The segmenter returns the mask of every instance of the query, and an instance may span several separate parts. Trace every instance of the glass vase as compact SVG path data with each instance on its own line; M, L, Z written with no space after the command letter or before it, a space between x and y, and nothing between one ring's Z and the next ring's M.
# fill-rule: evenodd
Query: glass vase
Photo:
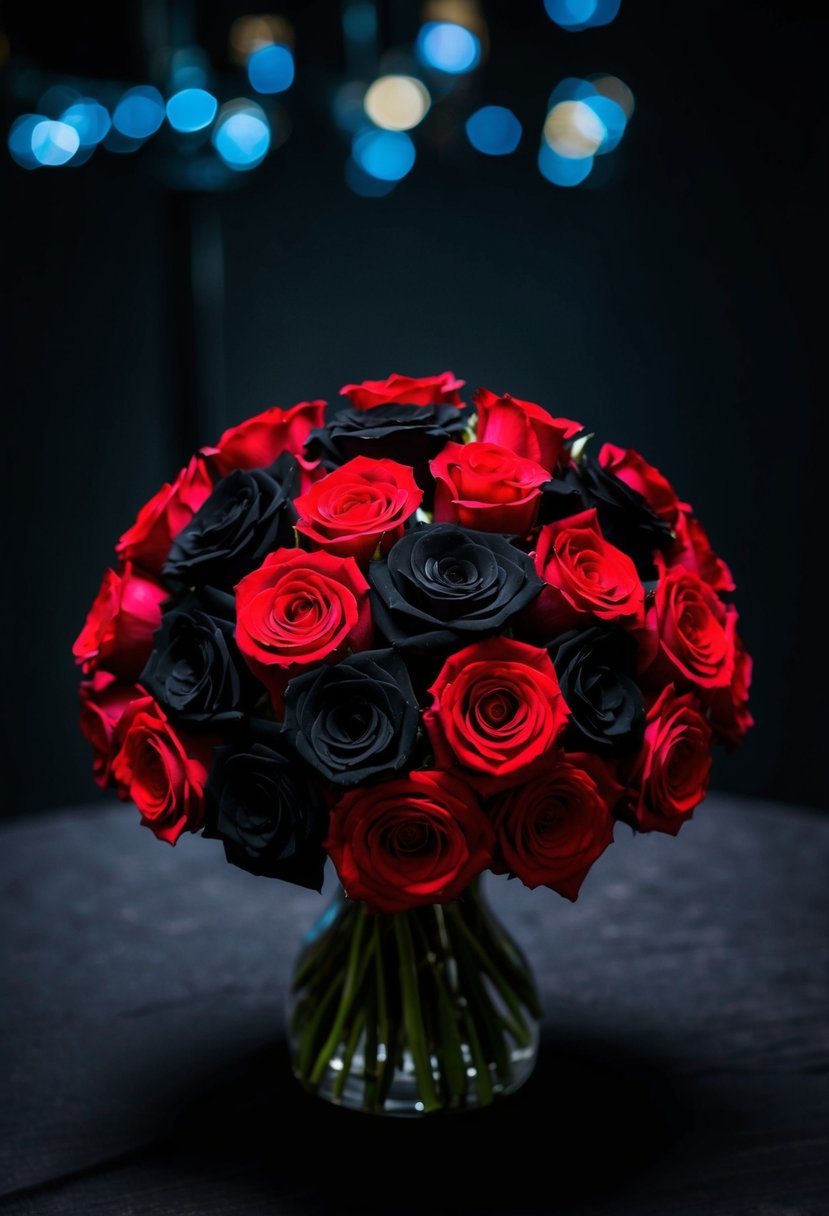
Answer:
M522 952L493 915L477 881L455 902L425 906L395 915L374 914L340 892L306 938L294 972L287 1016L293 1069L303 1086L328 1101L375 1114L410 1116L485 1106L519 1088L532 1072L538 1051L540 1010L534 980Z

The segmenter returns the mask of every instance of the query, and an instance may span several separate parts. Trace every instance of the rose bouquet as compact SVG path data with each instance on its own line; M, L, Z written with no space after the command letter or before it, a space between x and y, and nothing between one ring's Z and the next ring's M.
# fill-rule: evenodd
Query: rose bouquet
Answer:
M345 893L310 936L296 971L290 1029L295 1070L306 1086L371 1110L427 1110L484 1103L519 1083L533 1065L539 1011L531 975L518 948L491 917L476 882L487 869L575 899L588 870L612 841L616 822L675 835L705 795L713 743L737 744L752 722L746 704L752 664L737 635L732 576L689 507L664 477L633 450L593 445L580 423L555 417L534 403L480 389L465 406L461 381L447 373L421 380L399 376L345 387L348 406L328 415L322 400L267 411L226 432L153 496L123 535L73 651L82 668L81 727L93 747L95 780L136 803L144 825L172 845L187 831L222 841L228 861L253 873L321 889L326 856L332 859Z

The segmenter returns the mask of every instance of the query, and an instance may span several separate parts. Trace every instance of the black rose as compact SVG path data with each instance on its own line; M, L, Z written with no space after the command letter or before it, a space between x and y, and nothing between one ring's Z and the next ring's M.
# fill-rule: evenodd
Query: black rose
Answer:
M418 722L418 706L406 667L399 655L390 649L352 655L334 667L327 666L292 679L287 688L284 732L295 746L300 756L325 778L338 785L351 785L366 781L380 774L398 771L407 765L415 744Z
M541 591L542 583L530 557L513 546L506 537L496 533L484 533L449 524L421 525L411 530L392 547L385 559L372 562L369 568L374 622L381 633L394 647L435 648L471 642L474 638L497 632Z
M278 725L263 720L251 723L251 735L245 745L216 748L206 791L207 812L204 836L223 840L227 860L252 874L282 879L320 891L322 886L325 855L322 844L327 827L327 814L321 795L280 734Z
M554 663L562 693L571 713L565 740L569 747L576 750L583 748L609 754L638 750L642 742L645 726L645 713L641 691L632 677L636 654L635 641L623 630L598 626L581 631L571 631L558 638L548 648Z
M193 729L237 722L252 708L263 691L251 675L238 650L234 639L235 605L231 595L213 588L204 588L177 600L168 600L163 607L162 623L154 636L154 648L139 681L173 720L185 723Z
M449 441L461 442L472 413L450 404L420 405L389 403L362 410L351 408L340 409L324 427L311 431L305 449L308 459L321 459L325 468L333 469L360 454L376 459L390 459L412 467L418 486L427 491L434 489L428 465Z
M609 542L629 555L642 578L652 578L656 574L653 560L654 550L669 548L673 538L669 525L654 512L642 496L592 458L585 457L577 468L572 466L564 474L565 483L579 492L587 509L596 508L602 533Z
M538 521L540 525L559 521L580 513L587 509L579 487L558 478L554 478L540 486L541 498Z
M218 482L210 496L173 542L164 573L170 579L189 586L206 584L230 589L243 577L259 566L267 554L276 548L295 545L293 526L297 518L292 499L299 487L298 464L292 455L285 453L268 469L234 470Z

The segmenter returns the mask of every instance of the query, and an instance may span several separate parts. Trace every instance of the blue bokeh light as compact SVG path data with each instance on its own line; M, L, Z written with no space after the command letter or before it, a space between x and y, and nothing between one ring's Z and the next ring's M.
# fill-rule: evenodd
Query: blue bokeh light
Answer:
M627 122L626 116L621 106L610 98L595 93L595 96L583 98L584 104L595 113L605 128L606 134L596 153L600 154L609 153L617 147L623 136Z
M218 109L218 102L212 94L202 88L186 88L176 93L167 101L166 110L167 118L171 126L176 130L183 133L190 133L199 131L210 125L215 117Z
M151 86L138 86L125 92L119 101L113 114L112 123L116 131L130 139L143 140L154 134L159 128L164 120L165 110L163 99L158 90Z
M110 115L104 106L92 98L84 97L72 103L60 116L61 121L73 127L77 132L81 148L94 147L106 137L111 125Z
M247 64L248 78L253 89L261 94L275 94L287 90L293 84L295 71L293 54L290 48L281 44L273 44L257 49L250 57Z
M494 156L507 155L515 151L521 141L522 129L520 122L511 110L503 106L489 105L481 108L471 115L466 124L467 137L474 148L484 154Z
M478 65L481 55L481 47L479 38L465 27L452 22L427 22L419 31L415 48L419 60L429 67L451 75L462 74L471 71Z
M543 176L549 181L558 186L569 187L577 186L587 178L593 168L593 157L574 158L561 156L546 143L542 143L538 156L538 167Z
M549 18L562 28L571 32L607 25L614 20L619 11L621 0L543 0Z
M68 124L53 119L44 119L37 123L31 133L31 151L36 160L44 166L51 167L64 165L73 157L80 147L80 142L77 131Z
M353 158L349 156L345 168L345 175L346 183L352 191L361 197L370 198L385 197L395 189L397 182L393 180L382 180L367 173Z
M370 129L358 134L353 141L352 154L358 166L371 176L385 182L396 182L405 177L414 166L416 155L414 143L405 132L374 129Z
M10 154L17 164L27 169L36 169L42 166L32 152L32 136L35 129L44 119L43 114L24 114L16 119L10 129L7 141Z
M220 157L233 170L246 171L254 168L262 162L270 146L271 134L267 118L261 108L254 103L239 101L223 107L213 137L213 143Z

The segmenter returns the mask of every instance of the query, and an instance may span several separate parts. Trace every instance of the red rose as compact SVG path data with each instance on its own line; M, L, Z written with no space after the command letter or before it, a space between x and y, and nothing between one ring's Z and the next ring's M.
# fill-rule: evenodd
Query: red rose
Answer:
M340 391L341 395L349 397L354 408L361 410L369 409L375 406L392 403L424 405L451 404L462 407L463 403L458 392L465 382L457 378L450 371L432 377L416 378L393 374L385 380L369 381L344 386Z
M366 901L374 912L393 914L424 904L444 903L459 897L470 881L490 865L494 837L492 827L466 785L458 779L440 771L414 771L407 777L349 791L334 808L325 845L349 898Z
M550 751L566 724L569 711L560 692L554 666L545 650L499 636L469 646L448 657L432 689L433 703L422 717L440 769L462 769L464 780L483 795L524 780L530 768Z
M140 674L152 648L153 634L161 623L161 603L169 593L154 579L143 575L127 562L121 574L111 569L105 572L101 586L84 625L73 646L73 655L86 674L101 669L108 671L125 681L135 680Z
M599 452L599 464L617 477L644 498L653 511L674 528L680 510L690 511L690 506L679 501L675 490L658 469L651 465L634 449L624 449L606 442Z
M689 513L683 510L679 514L674 525L676 541L666 556L668 568L679 566L696 574L717 592L734 592L735 585L732 575L727 565L712 549L707 535L701 523Z
M640 627L644 618L644 591L632 559L603 538L595 508L541 527L533 557L538 571L546 586L524 614L525 627L545 641L568 629L582 626L591 618L616 622L629 627Z
M371 644L372 627L367 583L353 558L339 558L320 552L310 554L300 550L280 549L268 556L260 568L245 577L235 588L237 617L236 642L253 674L269 689L275 705L280 708L282 695L291 675L320 662L335 662L349 651L366 650Z
M129 704L118 725L117 734L122 744L113 762L112 773L122 797L130 797L141 812L143 825L149 827L158 838L174 845L184 830L196 832L204 822L204 788L212 761L213 739L175 733L160 708L150 697L144 697Z
M655 594L646 614L645 630L641 636L639 668L646 683L660 687L668 680L680 686L696 685L704 689L722 688L730 685L734 667L734 640L736 612L733 606L725 606L710 586L697 575L679 566L668 570L660 554L656 559L659 578Z
M506 394L500 397L485 388L479 388L472 396L478 411L477 441L496 444L539 464L552 476L562 456L564 441L576 435L583 429L580 423L562 418L554 418L542 407L535 403L518 399Z
M755 722L748 708L748 699L752 676L752 658L746 651L739 636L735 631L734 670L730 684L726 687L713 690L708 697L709 717L716 736L724 742L732 746L738 745Z
M94 674L91 680L82 682L80 689L80 725L82 733L93 748L93 777L101 789L110 784L112 763L120 745L116 733L116 728L125 710L131 702L147 695L136 685L119 683L111 674L100 671Z
M308 402L302 402L286 410L274 407L225 431L216 447L202 449L202 455L210 457L219 474L224 475L235 469L267 468L284 452L289 452L297 458L302 470L302 489L306 488L313 482L319 462L305 460L303 453L304 445L311 431L323 425L326 402L321 399Z
M189 522L210 495L212 488L212 482L203 459L194 456L187 467L181 470L174 483L164 485L140 510L134 524L121 537L115 547L120 559L132 561L151 573L158 575L168 557L172 542Z
M434 506L434 521L454 523L474 529L526 536L536 523L541 499L539 487L549 480L549 473L538 464L494 443L473 442L465 445L449 442L429 466L436 483Z
M294 503L300 519L295 528L316 547L337 556L351 556L366 565L379 546L383 555L402 536L404 523L419 507L424 495L415 482L412 468L389 460L378 460L359 455L318 481Z
M582 883L591 866L612 842L615 823L611 811L623 791L606 766L596 757L581 753L560 756L524 784L498 796L490 803L490 815L496 830L495 873L513 872L528 888L547 886L566 898L575 901Z
M680 694L669 684L648 711L644 742L629 779L629 806L622 816L640 831L659 831L675 835L705 796L711 767L712 731L701 712L698 700L692 692Z

